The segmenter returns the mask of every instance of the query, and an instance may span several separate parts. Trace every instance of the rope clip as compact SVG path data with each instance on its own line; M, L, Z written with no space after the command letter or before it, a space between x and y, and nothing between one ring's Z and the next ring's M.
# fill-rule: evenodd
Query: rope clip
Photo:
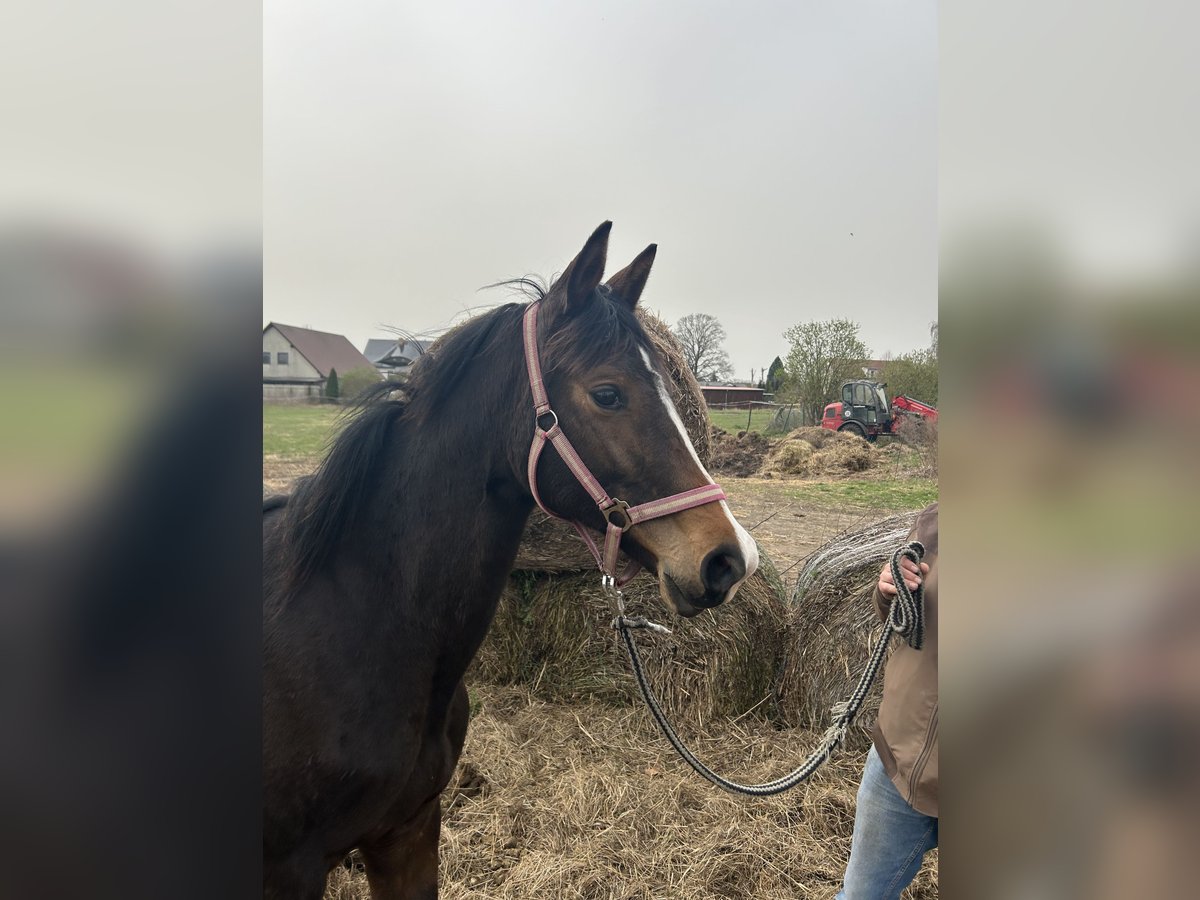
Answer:
M644 629L653 631L659 634L670 635L672 633L671 629L661 624L648 620L645 616L627 617L622 615L615 618L612 624L613 628L618 630L622 627L632 629Z

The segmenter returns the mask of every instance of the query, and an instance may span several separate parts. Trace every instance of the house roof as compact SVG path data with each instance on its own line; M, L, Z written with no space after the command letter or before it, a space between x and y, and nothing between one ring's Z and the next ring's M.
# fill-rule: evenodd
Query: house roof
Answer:
M370 339L363 351L365 356L375 364L387 362L398 364L407 364L413 362L422 355L432 343L432 341L410 339L404 340L394 338L390 339Z
M391 354L396 348L397 341L394 339L369 339L363 351L364 356L373 363L377 363Z
M372 362L355 348L345 336L271 322L264 328L264 332L271 327L276 328L308 362L324 376L328 376L330 369L335 367L340 375L359 368L373 368Z

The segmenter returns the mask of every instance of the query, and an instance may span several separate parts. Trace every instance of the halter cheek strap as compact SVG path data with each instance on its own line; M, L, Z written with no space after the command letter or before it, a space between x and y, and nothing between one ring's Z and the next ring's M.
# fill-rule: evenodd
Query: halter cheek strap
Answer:
M528 460L528 479L532 494L539 507L550 517L563 519L545 506L537 487L537 467L546 443L551 444L579 483L598 506L607 523L603 549L599 548L587 528L575 520L572 524L592 554L604 576L614 579L621 536L635 524L725 499L726 495L719 485L712 483L632 507L624 501L612 498L593 475L561 429L557 415L551 407L544 384L537 345L538 301L527 306L523 321L523 337L526 365L535 411L535 429ZM619 586L627 583L642 568L633 560L615 581Z

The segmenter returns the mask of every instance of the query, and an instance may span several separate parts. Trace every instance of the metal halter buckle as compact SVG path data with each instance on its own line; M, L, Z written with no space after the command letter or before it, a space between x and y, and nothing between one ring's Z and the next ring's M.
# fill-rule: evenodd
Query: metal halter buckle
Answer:
M633 524L632 519L629 513L630 506L627 502L620 500L614 500L613 504L602 509L602 513L608 522L622 532L629 530ZM613 515L618 514L621 518L618 520L614 520Z
M613 575L607 574L602 574L601 581L602 590L605 594L613 603L616 610L619 615L623 615L625 611L623 593L617 585L616 579Z

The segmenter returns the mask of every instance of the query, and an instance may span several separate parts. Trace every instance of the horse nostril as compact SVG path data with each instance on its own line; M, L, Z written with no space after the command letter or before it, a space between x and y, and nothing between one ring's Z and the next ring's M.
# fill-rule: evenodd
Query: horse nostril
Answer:
M739 551L728 547L721 547L709 553L702 564L701 577L708 597L718 601L722 600L732 587L745 577L746 567Z

